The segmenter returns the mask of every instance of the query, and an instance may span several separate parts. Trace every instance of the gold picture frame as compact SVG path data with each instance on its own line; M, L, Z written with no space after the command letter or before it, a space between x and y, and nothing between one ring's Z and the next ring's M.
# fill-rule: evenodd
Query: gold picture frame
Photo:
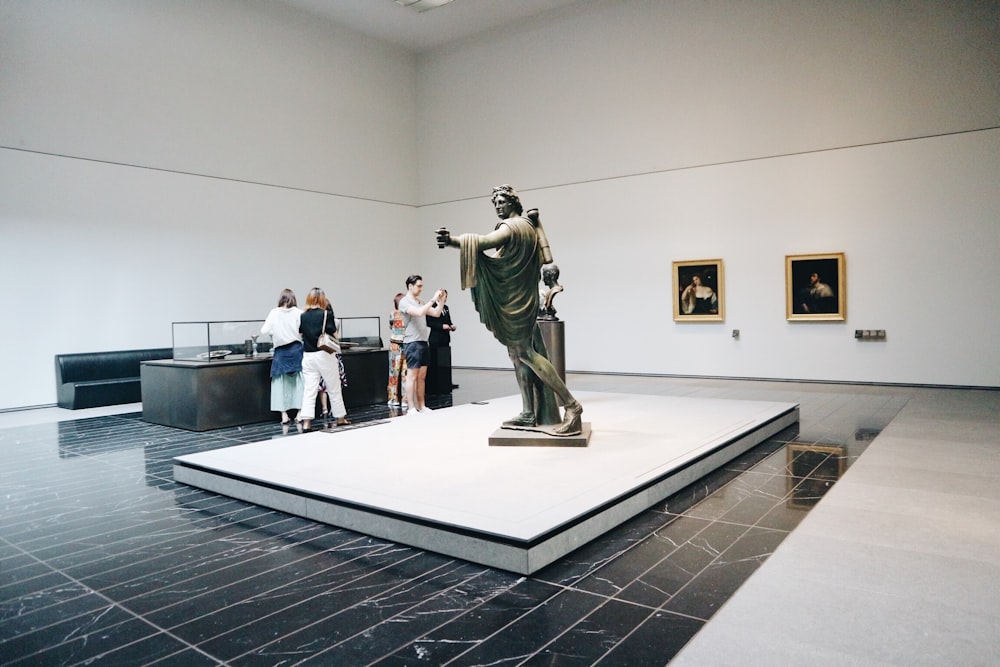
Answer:
M724 268L722 259L707 259L703 260L674 261L672 265L673 287L673 319L678 322L724 322Z
M846 258L843 252L831 253L791 255L786 255L786 319L790 321L846 321Z

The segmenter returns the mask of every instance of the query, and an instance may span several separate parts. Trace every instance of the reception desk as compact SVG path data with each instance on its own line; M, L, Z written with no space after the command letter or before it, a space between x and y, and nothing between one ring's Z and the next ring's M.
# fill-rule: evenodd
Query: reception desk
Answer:
M174 359L146 361L140 365L143 421L194 431L202 431L267 421L278 418L270 408L270 355L251 358L235 356L209 361ZM347 409L384 403L387 399L388 353L385 349L345 352L343 357L349 385L342 390Z

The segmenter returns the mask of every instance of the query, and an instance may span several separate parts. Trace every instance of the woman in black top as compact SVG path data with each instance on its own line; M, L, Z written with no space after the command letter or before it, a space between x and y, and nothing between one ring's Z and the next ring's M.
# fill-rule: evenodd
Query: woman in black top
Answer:
M425 385L427 393L434 394L450 394L453 388L450 343L451 332L457 330L452 321L449 308L446 304L448 295L447 290L442 289L441 303L444 304L440 316L426 315L426 323L430 329L429 340L429 360Z
M302 409L297 417L304 429L308 430L315 415L315 405L321 379L325 382L331 405L331 411L338 424L348 424L347 413L342 394L338 360L335 354L319 350L317 346L319 335L323 332L324 316L326 320L325 332L333 336L337 331L334 314L322 288L314 287L309 293L305 302L305 309L300 318L300 328L304 349L302 370L305 387L304 391Z

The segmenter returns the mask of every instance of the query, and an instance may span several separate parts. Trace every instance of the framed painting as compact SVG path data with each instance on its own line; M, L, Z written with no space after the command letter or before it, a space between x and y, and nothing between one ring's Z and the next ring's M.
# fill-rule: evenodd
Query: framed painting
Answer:
M724 274L723 261L719 259L706 260L673 261L673 319L679 322L724 321Z
M844 253L828 253L824 254L786 255L786 319L792 321L842 321L846 319L846 270Z

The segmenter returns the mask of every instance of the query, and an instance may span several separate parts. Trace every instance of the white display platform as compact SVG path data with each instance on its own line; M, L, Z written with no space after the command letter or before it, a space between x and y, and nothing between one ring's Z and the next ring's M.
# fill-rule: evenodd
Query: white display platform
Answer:
M588 542L690 484L798 420L798 405L789 403L581 392L575 394L584 406L584 418L594 430L588 447L489 447L488 440L498 424L520 412L520 397L514 396L392 419L382 424L339 432L323 431L176 457L174 471L176 481L317 521L527 575Z

